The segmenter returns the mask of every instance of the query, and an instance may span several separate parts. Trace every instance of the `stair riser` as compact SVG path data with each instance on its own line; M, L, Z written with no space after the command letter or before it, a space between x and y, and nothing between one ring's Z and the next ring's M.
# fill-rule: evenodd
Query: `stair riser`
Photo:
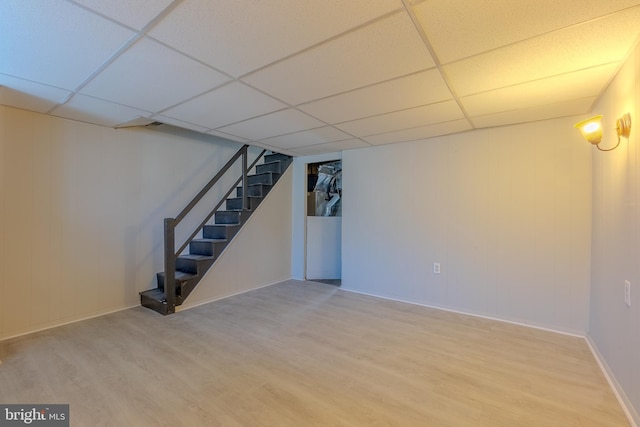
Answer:
M176 280L176 305L181 305L182 301L186 296L183 291L185 287L192 285L194 286L200 279L200 277L196 277L188 280ZM158 272L157 277L158 289L164 291L164 275Z
M260 184L273 185L277 179L278 175L272 172L267 172L269 173L265 173L248 176L248 184L251 185L256 184Z
M277 153L273 154L269 154L264 156L264 163L269 163L277 161L281 161L290 163L293 159L291 157L283 154Z
M217 211L214 216L216 224L241 224L242 218L241 212L235 211Z
M142 294L141 295L141 305L157 312L164 315L171 314L168 309L168 305L159 301L155 299L150 298Z
M232 198L226 200L226 210L243 210L243 205L242 207L243 202L242 198ZM248 210L255 210L258 206L261 200L260 198L252 197L248 197Z
M203 238L210 239L226 239L230 241L240 229L239 225L209 225L204 227L203 232Z
M196 241L192 241L189 245L190 253L200 255L213 256L217 258L222 252L226 246L228 242L216 242Z
M248 187L248 197L265 197L270 190L271 186L267 185L252 185ZM236 193L236 197L242 197L243 192L242 187L238 187Z
M197 260L181 258L176 258L176 270L192 274L204 275L204 274L214 262L214 260Z
M286 164L282 162L278 161L278 162L267 163L258 165L256 167L256 173L259 174L265 173L272 172L280 174L286 168Z

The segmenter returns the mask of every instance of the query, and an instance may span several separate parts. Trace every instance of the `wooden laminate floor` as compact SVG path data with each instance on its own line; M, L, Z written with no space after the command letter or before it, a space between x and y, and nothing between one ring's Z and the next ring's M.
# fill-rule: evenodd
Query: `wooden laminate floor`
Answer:
M71 426L504 426L513 427L540 426L629 426L625 416L583 339L345 292L331 285L308 282L289 281L165 317L140 307L0 343L0 403L70 403Z

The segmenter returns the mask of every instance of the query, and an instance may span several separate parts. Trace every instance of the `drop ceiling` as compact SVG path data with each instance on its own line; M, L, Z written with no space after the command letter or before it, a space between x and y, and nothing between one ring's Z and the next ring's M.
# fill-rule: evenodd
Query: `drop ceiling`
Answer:
M153 0L1 0L0 11L0 104L109 127L156 121L297 156L423 139L480 128L587 114L635 46L640 34L640 0Z

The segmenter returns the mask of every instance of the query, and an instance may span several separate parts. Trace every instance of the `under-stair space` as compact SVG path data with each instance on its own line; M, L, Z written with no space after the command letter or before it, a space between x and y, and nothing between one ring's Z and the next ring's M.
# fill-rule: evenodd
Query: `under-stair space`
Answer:
M251 165L247 166L247 146L245 145L196 197L189 206L175 218L165 218L165 271L157 274L157 287L140 293L141 305L164 315L174 313L175 307L181 305L216 261L250 217L256 210L292 162L292 157L277 153L267 154L263 151ZM244 172L211 213L179 250L175 252L174 230L175 226L226 171L242 157ZM167 276L171 277L168 283L174 282L174 286L167 286ZM255 165L255 174L247 174ZM263 164L256 164L262 156ZM224 201L224 210L220 208ZM213 219L213 224L208 223Z

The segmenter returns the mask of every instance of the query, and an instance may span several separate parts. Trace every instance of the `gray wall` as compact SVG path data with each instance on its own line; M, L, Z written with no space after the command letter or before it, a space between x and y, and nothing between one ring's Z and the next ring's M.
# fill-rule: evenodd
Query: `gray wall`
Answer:
M570 118L469 132L423 141L352 150L343 153L343 287L350 290L527 324L582 335L586 332L588 316L591 209L591 146L581 142ZM441 263L441 275L433 274L433 262Z
M640 314L640 149L639 145L640 125L640 47L638 47L593 109L594 114L603 114L603 146L615 144L615 119L630 111L632 118L632 131L629 140L623 139L620 146L614 151L605 153L593 150L593 178L592 277L590 306L589 339L598 352L604 364L636 422L640 426ZM631 282L632 305L628 308L624 302L624 280Z

